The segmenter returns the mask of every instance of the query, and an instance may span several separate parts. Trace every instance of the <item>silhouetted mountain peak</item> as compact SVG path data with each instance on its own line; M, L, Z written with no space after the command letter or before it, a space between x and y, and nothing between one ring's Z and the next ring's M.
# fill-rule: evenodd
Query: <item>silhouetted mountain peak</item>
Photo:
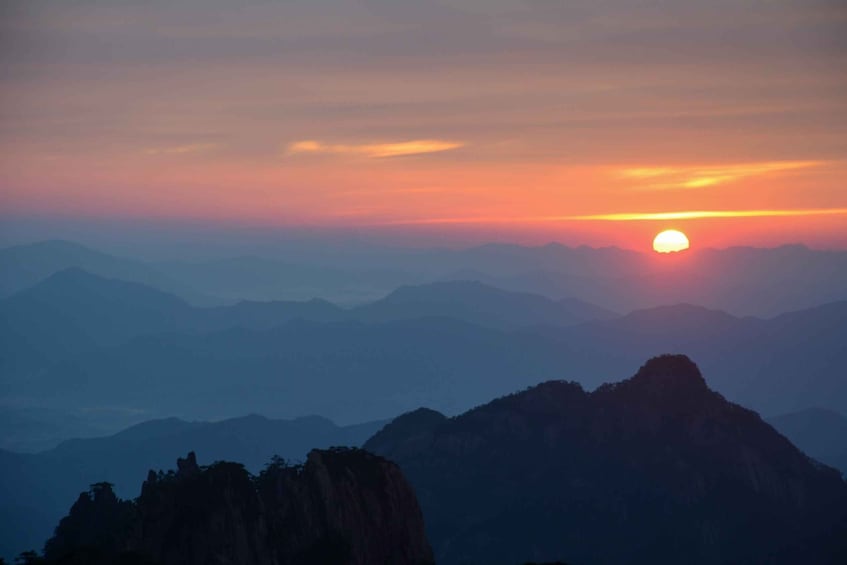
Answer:
M620 407L636 423L642 424L653 421L656 417L678 419L681 427L687 430L692 421L707 419L719 421L728 413L737 410L748 412L744 409L726 401L723 396L709 388L697 365L686 356L665 354L648 360L633 377L620 382L600 386L592 395L594 401ZM753 413L748 414L758 419ZM692 433L699 433L692 428Z
M438 411L423 407L411 411L403 414L397 417L388 424L380 431L378 435L388 432L393 433L404 433L409 430L421 431L427 429L431 429L447 419L447 417Z
M406 413L398 417L388 425L392 427L397 427L405 425L407 423L418 425L425 424L437 424L445 420L446 416L439 412L425 407L421 407L412 411Z
M657 388L666 389L683 389L707 391L709 390L703 377L697 365L685 355L677 355L667 354L652 358L646 362L630 380L634 386L635 385L653 389Z
M471 411L470 415L477 411L486 413L490 408L512 410L525 414L530 414L534 416L555 416L587 401L590 395L582 387L579 383L560 380L554 380L541 383L526 390L497 400Z
M598 563L698 563L755 562L762 553L781 556L772 562L804 561L788 551L796 548L809 562L832 551L840 536L847 486L835 470L815 463L751 411L731 403L708 388L697 366L685 355L664 355L648 360L632 378L585 393L575 382L551 381L496 400L448 420L429 431L408 432L405 440L386 441L382 431L366 443L365 448L398 462L419 495L439 563L517 562L531 551L540 560L566 556L575 562ZM611 547L609 540L626 540ZM668 538L685 542L664 543Z
M187 454L186 458L177 458L177 477L180 478L190 477L200 473L200 468L197 462L195 452L192 451Z
M405 444L417 437L417 443L428 441L433 431L444 422L449 419L439 412L428 408L422 407L403 414L395 418L369 440L365 445L365 449L370 449L369 446L378 446L382 449L391 449L401 444Z

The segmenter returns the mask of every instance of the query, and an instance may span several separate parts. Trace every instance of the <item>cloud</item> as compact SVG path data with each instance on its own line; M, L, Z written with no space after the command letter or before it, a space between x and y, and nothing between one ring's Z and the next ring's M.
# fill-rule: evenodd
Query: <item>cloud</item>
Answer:
M655 189L681 188L686 189L703 188L737 181L746 178L801 169L823 166L826 161L773 161L736 164L705 166L677 167L646 167L628 168L616 171L616 175L621 178L646 183L638 185L638 188Z
M443 152L463 147L465 143L452 141L431 139L405 141L371 144L327 144L313 140L306 140L290 143L286 149L286 156L301 154L325 154L354 155L372 158L381 158Z
M195 144L189 144L176 146L149 148L144 151L145 154L150 155L175 155L201 153L218 149L222 145L215 143L199 143Z
M847 215L847 208L820 208L818 209L788 209L734 210L711 210L643 213L639 212L633 213L619 213L561 217L562 220L591 221L647 221L693 219L718 218L765 217L791 217L814 216Z
M847 215L847 208L818 208L816 209L759 209L737 210L707 210L664 212L639 212L565 216L561 215L551 216L492 216L424 218L392 221L387 223L398 225L478 224L517 224L550 223L577 221L654 221L716 218L720 219L762 217L793 217Z

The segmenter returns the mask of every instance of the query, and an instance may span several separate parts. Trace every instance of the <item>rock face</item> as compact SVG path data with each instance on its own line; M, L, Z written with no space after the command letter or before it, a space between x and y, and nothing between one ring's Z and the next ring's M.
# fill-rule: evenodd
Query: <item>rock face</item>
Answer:
M417 564L432 563L432 553L425 536L422 515L414 494L397 467L385 459L357 449L312 450L303 466L289 466L279 460L274 461L257 477L251 477L240 464L224 462L200 468L193 453L178 462L178 472L150 473L139 498L133 502L118 500L107 485L96 485L97 489L81 495L46 546L45 556L49 562L126 563L150 563L160 565L242 564L246 565Z
M588 393L575 383L549 382L492 402L452 419L439 419L431 414L398 418L365 444L365 448L396 461L417 492L439 564L478 563L510 563L563 560L576 563L847 563L847 486L838 472L809 459L755 413L731 403L708 389L697 367L686 356L664 356L650 360L632 378Z

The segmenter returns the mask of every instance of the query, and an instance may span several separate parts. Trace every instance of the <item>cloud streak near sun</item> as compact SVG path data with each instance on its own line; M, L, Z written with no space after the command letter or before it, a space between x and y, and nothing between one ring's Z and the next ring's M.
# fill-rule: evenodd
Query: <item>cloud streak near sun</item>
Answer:
M468 224L548 223L575 221L610 221L614 222L713 219L781 217L795 217L847 215L847 208L821 208L819 209L771 209L733 210L712 210L661 212L640 212L563 216L487 217L455 217L429 218L390 222L388 224L409 225Z
M617 176L623 179L640 183L638 188L653 189L671 189L675 188L690 189L703 188L738 181L746 178L822 166L826 161L797 160L793 161L777 161L705 166L669 167L646 167L626 168L616 172Z
M560 220L589 221L646 221L696 219L776 217L830 216L835 215L847 215L847 208L821 208L823 209L745 210L710 210L644 213L619 213L561 217Z
M290 143L286 148L286 155L291 156L301 154L327 154L360 156L370 158L383 158L443 152L463 147L465 143L454 141L430 139L368 144L328 144L314 140L306 140Z

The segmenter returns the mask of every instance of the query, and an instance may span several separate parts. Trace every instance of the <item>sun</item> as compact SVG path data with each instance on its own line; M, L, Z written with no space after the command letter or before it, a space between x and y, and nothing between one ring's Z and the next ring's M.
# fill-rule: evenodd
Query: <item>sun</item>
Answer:
M667 253L683 251L689 248L689 240L685 234L677 230L670 229L663 231L656 235L653 241L653 250L659 253Z

